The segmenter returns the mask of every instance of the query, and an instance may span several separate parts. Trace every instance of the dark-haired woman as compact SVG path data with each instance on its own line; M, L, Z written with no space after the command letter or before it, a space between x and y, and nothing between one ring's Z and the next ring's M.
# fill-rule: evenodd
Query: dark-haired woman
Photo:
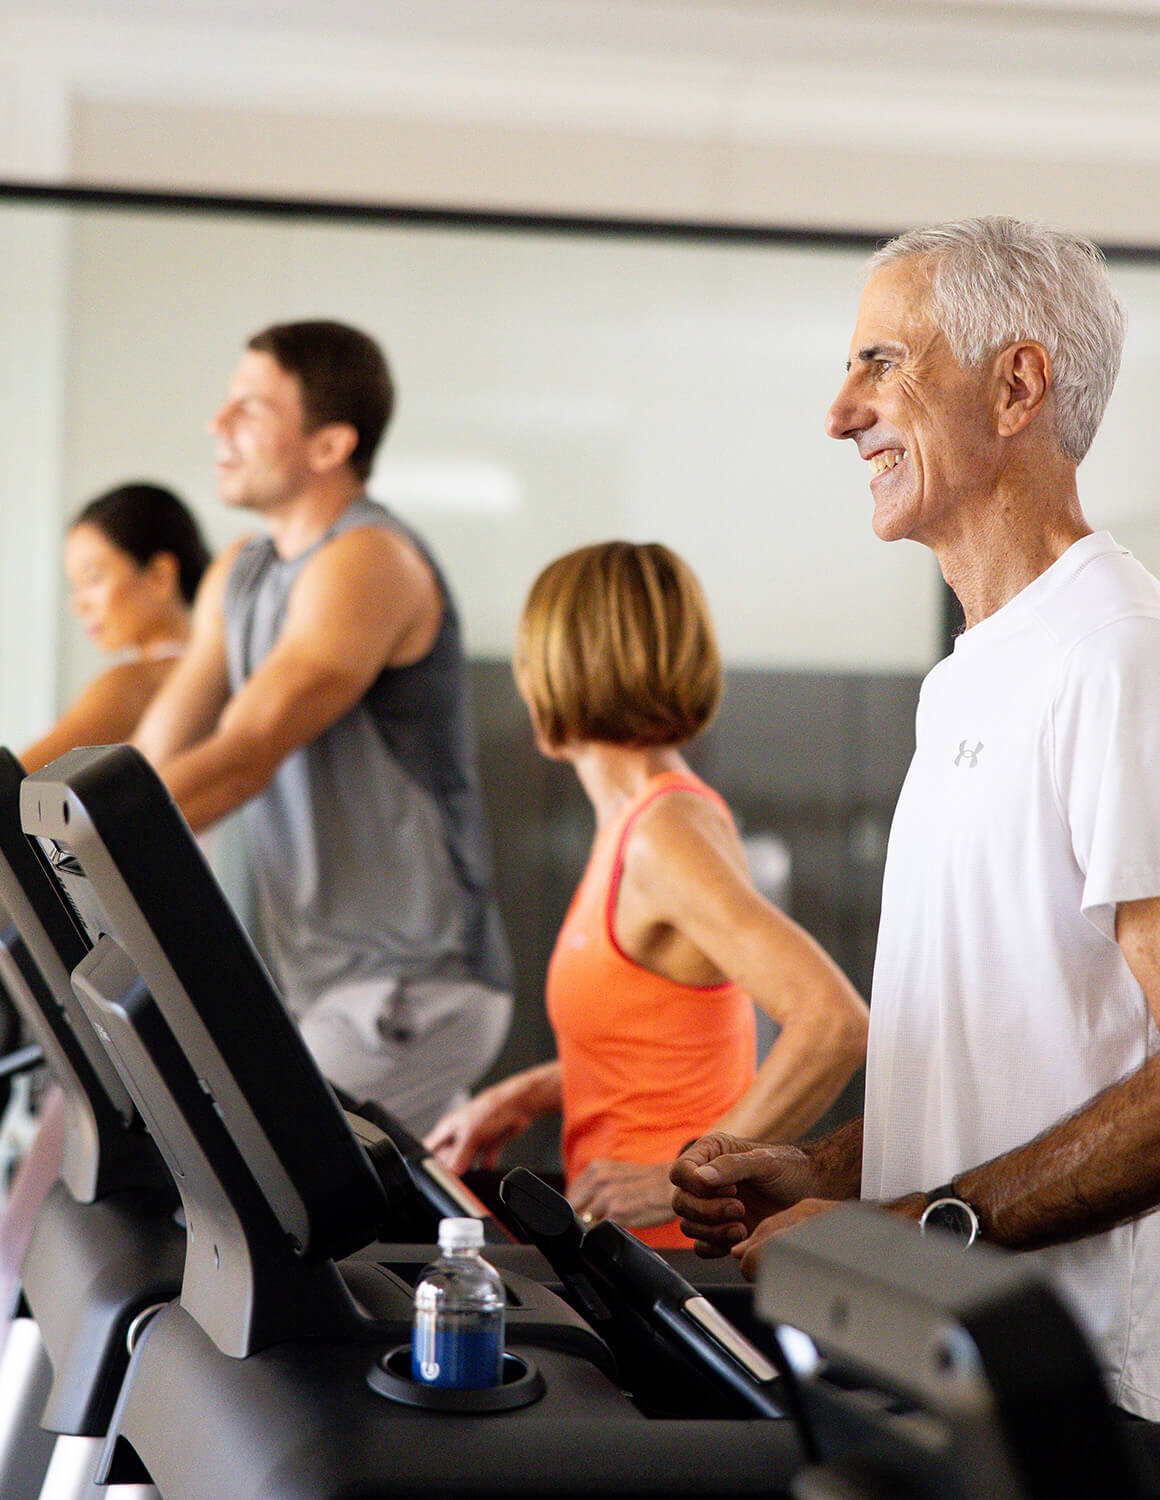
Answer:
M711 722L721 694L722 672L713 630L697 580L684 562L662 545L614 542L581 549L553 562L534 583L521 619L515 672L542 754L571 763L596 812L596 832L589 863L561 929L548 971L546 996L559 1056L488 1088L438 1124L426 1142L453 1171L493 1163L499 1150L541 1114L563 1111L562 1149L569 1197L585 1222L612 1217L657 1247L688 1245L672 1216L669 1165L687 1140L712 1128L792 1141L815 1123L865 1057L867 1008L839 969L804 931L755 892L734 823L722 799L690 771L680 748ZM756 1074L753 1001L768 1012L782 1029Z
M103 652L126 655L89 684L50 730L19 756L29 773L78 745L119 743L130 738L148 704L186 646L190 628L190 605L210 556L196 522L184 504L170 490L147 482L119 486L89 502L72 521L65 540L65 565L73 607L90 637Z
M125 653L125 658L92 681L46 734L19 754L25 770L31 773L77 746L119 743L130 737L149 702L184 649L190 631L190 606L210 556L195 519L179 498L167 489L148 482L121 485L88 502L71 522L65 541L65 568L74 609L94 643L106 653ZM16 1176L0 1217L0 1304L7 1306L39 1206L59 1172L64 1140L64 1118L60 1091L53 1085L42 1102L35 1139ZM7 1332L0 1323L0 1344Z

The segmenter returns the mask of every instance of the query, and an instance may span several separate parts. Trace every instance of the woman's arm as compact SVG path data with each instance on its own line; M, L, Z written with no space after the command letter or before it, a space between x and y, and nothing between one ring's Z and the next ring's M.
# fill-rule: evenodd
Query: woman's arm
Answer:
M27 773L37 770L77 746L113 744L127 741L133 734L147 706L174 664L172 660L150 661L126 662L107 670L89 684L49 731L20 754L19 758Z
M425 1144L450 1170L461 1173L475 1165L493 1166L502 1147L524 1131L540 1116L559 1111L561 1104L560 1064L554 1059L514 1075L482 1091L465 1104L445 1115L425 1138Z
M735 982L780 1025L780 1032L748 1092L710 1128L733 1135L771 1141L793 1141L818 1120L865 1058L868 1008L838 966L800 926L765 900L753 887L739 840L717 805L696 794L679 792L657 799L640 817L627 842L615 918L617 936L633 958L655 968L667 961L671 967L693 957L672 941L675 933L722 976Z

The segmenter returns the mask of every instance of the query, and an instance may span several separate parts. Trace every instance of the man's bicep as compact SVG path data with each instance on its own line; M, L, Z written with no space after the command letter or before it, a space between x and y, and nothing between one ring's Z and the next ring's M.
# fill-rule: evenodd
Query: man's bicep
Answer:
M393 656L400 637L414 615L406 587L393 578L372 538L370 546L331 544L304 570L294 588L282 629L269 654L234 695L221 719L221 734L250 744L254 753L273 763L324 732L358 703Z
M362 679L365 688L385 666L409 663L430 649L443 617L443 598L429 564L410 542L379 526L361 526L331 540L303 570L293 589L278 644L287 643L304 655L315 655L323 666Z
M153 765L159 766L212 732L229 694L228 671L223 643L220 652L213 649L211 643L204 643L200 651L190 650L173 670L144 713L133 737L133 742Z
M302 572L292 591L283 627L269 661L281 658L298 670L314 668L320 678L347 684L351 704L358 699L386 666L414 658L410 646L419 635L424 650L429 648L442 615L442 600L428 565L405 543L379 528L362 528L340 536L321 551Z
M224 613L224 600L229 577L245 538L231 545L212 562L203 579L194 602L191 636L187 649L146 710L133 737L133 742L156 767L212 733L230 692Z

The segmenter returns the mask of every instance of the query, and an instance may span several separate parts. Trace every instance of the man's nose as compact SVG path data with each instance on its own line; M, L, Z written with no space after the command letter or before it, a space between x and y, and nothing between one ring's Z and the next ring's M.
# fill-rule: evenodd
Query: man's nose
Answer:
M873 416L862 403L857 400L849 377L843 384L825 417L825 431L831 438L839 439L853 438L873 424Z

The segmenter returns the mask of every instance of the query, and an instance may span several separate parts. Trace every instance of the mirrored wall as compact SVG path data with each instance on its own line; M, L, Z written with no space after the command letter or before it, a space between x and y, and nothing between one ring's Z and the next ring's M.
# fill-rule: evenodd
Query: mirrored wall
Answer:
M32 737L100 664L67 613L59 546L68 515L99 489L136 476L172 484L195 508L216 545L250 526L216 501L207 425L246 337L271 321L324 315L358 324L381 339L397 375L400 403L370 488L428 536L459 594L477 681L488 793L496 823L501 889L519 960L522 1018L504 1067L548 1048L539 1000L544 961L590 834L587 810L565 772L537 761L506 665L515 621L530 579L548 559L577 544L614 535L665 540L691 560L706 588L730 672L721 720L698 751L700 766L731 800L756 848L778 839L791 858L783 897L864 987L868 987L886 826L908 757L917 682L943 649L945 592L931 557L917 545L875 540L866 474L852 447L824 437L823 414L841 379L868 243L473 221L438 222L425 215L254 211L253 205L26 199L0 195L0 429L4 434L0 516L0 736L15 746ZM1160 261L1141 256L1113 264L1132 324L1120 387L1080 481L1088 514L1160 570L1160 518L1149 443L1160 335Z

